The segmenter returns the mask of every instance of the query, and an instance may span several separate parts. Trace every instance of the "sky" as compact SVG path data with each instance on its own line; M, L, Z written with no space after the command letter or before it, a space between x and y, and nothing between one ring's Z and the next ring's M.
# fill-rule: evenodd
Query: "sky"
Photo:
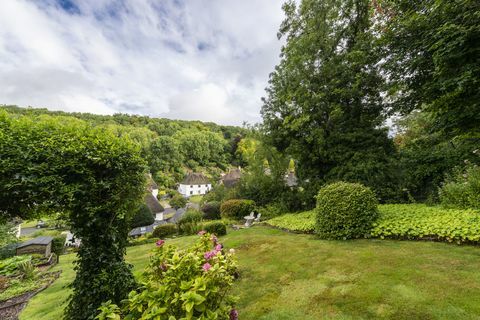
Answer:
M240 125L244 122L255 123L261 121L260 110L269 74L279 61L281 42L277 38L277 32L283 17L280 0L0 0L0 104L12 104L76 112L87 112L99 114L128 113L176 119L211 121L222 124Z

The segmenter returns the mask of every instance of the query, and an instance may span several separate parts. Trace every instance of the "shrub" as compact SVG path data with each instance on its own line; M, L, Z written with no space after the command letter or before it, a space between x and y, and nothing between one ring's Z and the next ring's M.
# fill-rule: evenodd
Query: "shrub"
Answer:
M371 230L373 222L377 219L378 214L377 209L378 202L373 191L363 185L355 183L338 182L323 187L319 192L317 196L316 221L316 232L319 237L325 239L349 239L354 238L367 237Z
M31 260L27 260L20 262L18 265L18 271L21 277L25 280L31 280L35 279L37 275L37 271Z
M187 203L187 199L180 194L176 193L170 200L169 203L171 206L172 207L176 209L185 207Z
M201 228L200 222L202 221L202 215L199 211L192 209L188 209L182 217L177 223L179 233L188 235L197 233Z
M130 227L133 229L134 228L150 225L154 223L154 219L153 215L151 211L146 204L142 204L138 209L132 219L130 223Z
M176 225L171 223L167 223L167 224L160 225L156 227L153 231L153 237L162 239L176 234L177 233L177 229Z
M453 176L448 178L439 190L439 194L442 205L447 208L480 209L480 166L469 165L462 171L457 171Z
M6 259L12 257L14 257L16 254L16 249L17 245L15 243L11 243L2 247L0 247L0 260Z
M223 222L219 221L212 221L203 225L202 229L209 233L216 234L214 235L221 236L226 235L227 233L226 225Z
M279 228L301 233L313 233L315 229L315 220L316 210L304 211L306 212L287 214L271 219L267 221L267 224Z
M231 199L233 200L228 200L222 203L220 209L221 214L222 218L231 219L241 220L245 216L249 215L253 211L255 210L255 202L251 200L235 199Z
M379 206L380 215L372 230L372 236L383 238L404 239L423 239L462 243L480 243L480 212L474 210L446 209L438 206L434 207L421 204L397 204L393 205L383 205Z
M273 203L275 204L270 204L265 206L258 209L258 211L261 215L261 219L263 220L267 220L272 218L277 217L288 212L289 212L285 205L278 203Z
M193 247L183 250L177 249L172 246L165 246L164 241L159 240L149 265L146 269L143 276L145 282L143 286L129 294L128 298L120 307L108 301L99 308L100 312L98 319L151 319L155 318L168 319L233 319L229 315L237 311L233 309L234 297L229 294L236 272L236 263L232 253L223 253L221 246L207 233L201 236L199 241Z
M66 235L61 235L53 238L52 245L52 252L56 254L58 256L62 255L64 252L66 237Z
M127 246L130 246L128 247L143 245L149 243L153 243L157 241L159 239L157 238L153 238L142 236L137 238L131 239L129 239Z
M220 202L216 201L206 203L202 206L201 210L203 213L203 218L207 220L215 220L220 219Z
M27 261L31 261L32 257L33 256L27 255L24 255L20 256L16 256L3 260L0 261L0 275L3 276L13 276L18 274L19 270L19 265L24 262Z

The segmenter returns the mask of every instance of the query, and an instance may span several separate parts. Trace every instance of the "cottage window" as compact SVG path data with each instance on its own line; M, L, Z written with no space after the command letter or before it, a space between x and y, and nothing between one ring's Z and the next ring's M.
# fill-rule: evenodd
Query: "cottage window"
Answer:
M193 185L189 186L192 188L193 188Z
M193 191L190 191L190 195L194 194L193 193Z

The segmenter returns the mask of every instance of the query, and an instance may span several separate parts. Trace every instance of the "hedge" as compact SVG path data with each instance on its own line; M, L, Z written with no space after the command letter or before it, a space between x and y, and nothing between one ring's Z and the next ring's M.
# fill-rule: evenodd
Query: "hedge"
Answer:
M432 207L421 204L390 204L386 205L378 205L379 217L374 224L370 235L381 239L428 240L462 243L480 244L480 211L471 210L449 209L445 209L439 206ZM296 232L307 233L314 233L315 217L313 210L301 213L286 214L276 218L266 221L266 223L272 226Z
M350 239L367 237L371 230L373 222L377 219L378 213L377 208L378 202L373 191L367 187L357 183L340 182L336 182L321 188L317 196L316 219L316 226L315 231L318 236L323 239Z
M223 222L219 221L213 221L211 222L210 222L203 224L202 229L209 233L214 234L218 236L222 236L227 234L227 231L226 226Z
M222 218L231 219L241 220L255 210L255 202L251 200L235 199L231 199L233 200L228 200L222 203L220 209L221 214Z
M152 235L155 238L163 238L177 234L177 229L176 225L171 223L166 223L168 224L159 225L153 230Z
M216 201L205 203L201 208L202 213L203 211L203 218L207 220L215 220L220 219L220 202Z

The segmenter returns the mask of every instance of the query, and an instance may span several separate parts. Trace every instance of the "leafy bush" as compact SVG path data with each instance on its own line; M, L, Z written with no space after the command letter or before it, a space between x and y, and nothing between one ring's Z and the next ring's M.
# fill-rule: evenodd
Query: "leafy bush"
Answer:
M17 268L20 275L24 280L31 280L35 279L37 275L37 271L34 265L31 260L26 260L19 263Z
M235 199L231 199L233 200L228 200L222 203L220 209L221 214L222 218L231 219L241 220L245 216L249 215L253 211L255 210L255 202L251 200Z
M380 215L378 220L374 225L372 232L372 236L383 238L406 239L427 239L461 243L480 243L480 212L473 210L446 209L439 207L433 207L420 204L412 204L408 205L398 204L393 205L385 205L379 206Z
M150 225L154 223L154 218L152 213L148 206L146 204L142 204L136 212L132 219L130 223L130 227L133 229L134 228Z
M289 230L294 232L307 233L313 233L315 230L315 220L316 210L312 210L299 213L286 214L269 220L266 223L272 226L283 229Z
M0 260L6 259L12 257L14 257L16 253L16 249L17 245L15 243L11 243L0 248Z
M157 238L149 238L151 237L139 236L141 237L129 239L127 246L129 247L142 245L155 242L159 239Z
M171 206L172 207L176 209L185 207L187 203L187 199L180 194L176 193L170 200L169 203Z
M272 204L267 205L264 207L258 208L258 211L261 215L261 219L263 220L267 220L272 218L281 216L281 215L286 213L289 212L287 208L283 205L278 203L274 203Z
M176 234L177 233L177 229L176 225L171 223L167 223L167 224L160 225L154 228L153 233L152 232L153 237L162 239Z
M233 309L234 297L230 295L229 291L233 284L236 267L236 263L233 254L223 252L221 245L216 242L216 238L205 232L194 246L183 251L172 246L165 246L164 241L159 240L149 265L142 276L146 280L142 287L130 293L124 304L120 307L108 301L99 308L100 312L98 319L102 320L115 319L232 319L231 314L236 314L236 310Z
M64 252L65 247L66 235L59 235L61 236L54 237L52 243L52 252L56 254L58 256L62 255Z
M377 219L378 213L377 209L378 203L374 193L368 188L360 184L343 182L337 182L324 187L318 192L317 201L316 232L319 237L325 239L347 239L365 237L369 235L372 227L373 222Z
M205 203L201 208L202 213L203 211L203 218L207 220L215 220L220 219L220 202L216 201Z
M200 223L202 220L202 215L199 211L192 209L188 209L182 217L177 223L179 233L189 235L194 234L201 230L201 226Z
M442 205L448 208L462 208L466 209L470 208L475 209L480 209L480 166L468 165L464 171L458 171L451 177L449 177L439 190L439 194Z
M226 225L221 221L212 221L205 224L203 224L202 229L209 233L216 234L214 235L221 236L226 235L227 233Z
M19 271L18 270L20 264L26 261L31 261L32 257L33 256L27 255L24 255L20 256L16 256L4 260L0 260L0 275L5 276L10 276L17 275Z

